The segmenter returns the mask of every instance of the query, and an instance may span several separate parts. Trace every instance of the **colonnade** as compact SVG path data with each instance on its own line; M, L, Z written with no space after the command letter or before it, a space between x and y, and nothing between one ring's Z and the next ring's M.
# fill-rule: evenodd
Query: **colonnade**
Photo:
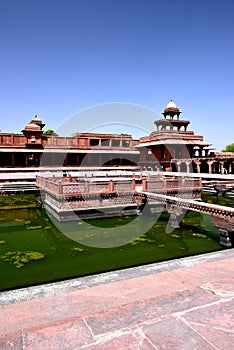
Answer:
M216 160L218 159L212 160L208 160L210 159L204 160L199 159L187 160L177 160L174 164L178 172L190 172L199 173L220 174L234 174L234 158L233 156L233 160Z

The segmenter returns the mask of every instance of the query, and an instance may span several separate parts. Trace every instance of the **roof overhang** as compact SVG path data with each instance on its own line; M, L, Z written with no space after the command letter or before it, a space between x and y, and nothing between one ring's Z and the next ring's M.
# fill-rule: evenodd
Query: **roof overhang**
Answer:
M131 151L123 150L109 150L87 149L64 149L58 148L60 149L55 148L35 149L27 149L13 148L15 149L9 148L0 148L0 152L11 153L68 153L81 154L79 153L85 154L89 153L90 154L139 154L139 151L135 150L129 150Z
M140 143L134 147L136 147L136 148L153 146L168 145L182 145L203 146L207 146L212 145L202 141L189 141L177 139L176 140L170 139L172 140L168 139L167 140L159 141L154 141L142 143Z

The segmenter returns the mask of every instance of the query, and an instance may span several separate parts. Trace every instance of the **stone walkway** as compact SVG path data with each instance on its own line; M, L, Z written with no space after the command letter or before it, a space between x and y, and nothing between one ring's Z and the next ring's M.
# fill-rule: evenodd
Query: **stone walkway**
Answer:
M83 349L98 350L113 349L124 350L138 349L147 350L155 349L162 350L201 350L216 349L230 350L234 348L234 249L231 249L194 257L186 258L88 277L14 291L0 293L0 349L49 350Z

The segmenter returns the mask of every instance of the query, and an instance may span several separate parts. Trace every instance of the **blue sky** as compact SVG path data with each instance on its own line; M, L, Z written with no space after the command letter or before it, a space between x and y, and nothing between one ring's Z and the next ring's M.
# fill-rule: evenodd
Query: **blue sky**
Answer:
M191 120L190 129L203 136L206 141L215 145L217 150L234 141L233 133L234 67L234 32L233 28L234 8L234 0L46 0L0 0L0 130L19 132L36 113L47 123L46 128L57 129L65 120L79 111L97 104L113 102L123 102L143 105L160 113L171 98L174 100L183 112L181 117ZM154 114L150 124L144 120L143 112L135 116L140 119L141 126L154 131ZM80 123L80 129L84 130L86 126L85 117Z

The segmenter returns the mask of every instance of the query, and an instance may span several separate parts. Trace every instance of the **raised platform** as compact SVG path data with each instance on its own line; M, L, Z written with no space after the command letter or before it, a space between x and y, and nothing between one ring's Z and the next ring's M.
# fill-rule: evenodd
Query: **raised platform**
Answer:
M91 207L75 209L58 210L58 208L51 203L45 200L43 203L47 213L49 213L60 222L73 221L89 219L109 218L127 216L133 216L138 215L139 210L136 204L119 205L104 207L106 206L96 207Z
M186 198L191 196L195 199L200 199L202 184L200 179L191 179L183 178L181 181L172 177L165 178L158 174L153 176L143 176L141 173L125 176L106 174L105 178L101 173L99 176L90 176L78 177L69 175L63 176L54 176L50 177L44 176L38 176L36 179L36 184L41 191L41 195L44 206L58 221L64 221L77 220L77 218L86 219L92 219L122 216L135 215L139 214L146 203L152 207L153 213L159 206L161 213L162 206L158 201L153 199L149 203L145 196L141 194L144 190L163 194L167 193L174 196L179 195Z
M0 293L1 308L0 313L0 348L6 350L10 349L19 350L40 349L47 350L86 349L105 350L124 349L128 350L143 349L164 349L169 350L212 349L227 350L233 348L234 338L234 323L233 316L234 294L234 249L154 264L56 283Z

